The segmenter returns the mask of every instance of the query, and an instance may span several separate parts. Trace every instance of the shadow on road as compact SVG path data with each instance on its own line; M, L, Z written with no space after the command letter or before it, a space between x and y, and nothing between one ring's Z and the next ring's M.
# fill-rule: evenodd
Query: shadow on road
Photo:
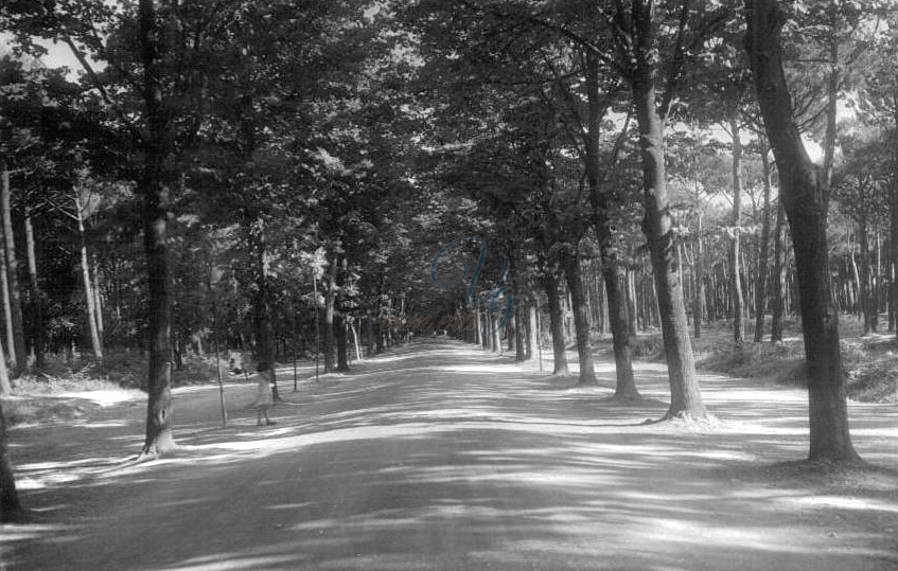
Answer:
M643 420L664 414L667 382L654 366L637 369L642 392L653 400L632 408L606 402L614 373L602 368L601 389L570 391L564 381L522 370L500 358L453 341L426 339L385 356L358 363L350 374L330 377L293 395L299 406L274 408L275 427L255 428L253 412L235 409L234 423L224 430L216 424L216 393L198 391L178 406L180 450L170 457L138 465L116 464L138 443L143 411L120 408L96 423L67 428L64 435L28 431L14 449L27 503L34 508L37 524L5 527L3 561L12 568L42 569L64 564L71 569L714 569L893 569L898 567L898 479L888 470L811 478L771 467L804 456L807 445L805 398L801 393L734 379L706 378L702 389L718 421L702 427L673 423L642 425ZM860 450L868 459L895 467L896 408L852 405L853 430Z

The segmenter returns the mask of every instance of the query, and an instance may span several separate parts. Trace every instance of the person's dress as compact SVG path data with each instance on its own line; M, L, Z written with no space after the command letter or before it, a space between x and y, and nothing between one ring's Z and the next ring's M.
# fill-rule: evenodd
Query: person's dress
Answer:
M264 374L261 374L257 387L257 392L256 405L260 407L273 405L273 396L269 381Z

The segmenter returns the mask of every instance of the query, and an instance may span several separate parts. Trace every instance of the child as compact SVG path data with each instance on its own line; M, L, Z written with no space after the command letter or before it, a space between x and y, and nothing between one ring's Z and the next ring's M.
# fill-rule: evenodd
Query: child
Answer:
M273 405L273 391L272 382L269 377L269 371L265 370L260 370L258 375L257 396L255 403L258 412L257 421L258 426L275 424L268 416L269 410Z

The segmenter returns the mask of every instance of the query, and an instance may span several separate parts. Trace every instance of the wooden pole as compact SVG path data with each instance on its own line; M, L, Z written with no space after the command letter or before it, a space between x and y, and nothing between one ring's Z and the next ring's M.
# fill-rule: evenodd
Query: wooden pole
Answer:
M539 305L537 303L536 314L536 323L535 325L537 330L536 343L538 350L539 370L542 374L543 370L543 358L541 340L541 318Z
M320 330L319 327L319 311L317 297L317 278L313 267L313 290L315 310L315 330L316 334L315 357L315 374L316 383L320 382L319 375Z
M218 385L219 387L220 403L222 418L222 423L225 428L228 423L228 417L225 398L222 373L220 359L219 343L217 337L215 337L215 343L216 365Z
M297 318L294 329L293 350L293 377L294 383L293 392L298 392L298 368L297 361L298 357L297 352L297 346L299 335L298 319Z

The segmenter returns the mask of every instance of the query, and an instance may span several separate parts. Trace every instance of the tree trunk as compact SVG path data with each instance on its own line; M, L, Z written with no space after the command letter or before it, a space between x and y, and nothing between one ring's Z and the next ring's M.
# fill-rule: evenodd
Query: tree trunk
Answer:
M632 81L632 93L640 134L645 212L643 226L648 242L656 287L658 308L669 375L671 402L665 418L684 416L703 418L706 414L698 383L682 292L675 265L674 246L669 194L666 183L664 148L664 124L656 108L654 80L656 72L653 54L656 48L652 18L652 4L640 2L634 10L635 25L638 37L635 49L636 67Z
M96 308L93 281L91 277L83 217L83 206L79 197L75 196L75 205L80 241L82 280L84 285L88 325L91 337L91 344L95 359L103 360L103 352L102 339L100 335Z
M704 267L703 226L703 214L700 210L698 214L696 244L697 245L694 264L695 282L693 308L693 318L694 334L696 339L701 338L702 325L706 312L706 297Z
M92 289L94 297L94 314L97 326L98 334L102 344L104 337L104 329L103 308L102 297L100 293L101 289L99 271L99 265L95 255L92 266L92 283L93 285Z
M791 228L796 261L802 322L805 345L809 394L810 459L837 462L855 462L860 459L851 442L848 425L846 397L839 341L838 318L832 293L826 233L826 222L828 197L822 175L808 156L792 116L791 100L783 69L780 42L781 27L786 20L775 0L747 0L748 27L745 40L761 111L780 175L781 196Z
M336 281L337 287L337 294L340 299L335 301L334 332L336 345L337 371L344 372L349 370L348 349L348 341L347 320L343 312L343 303L344 287L348 267L346 257L340 258L340 265L337 269ZM402 313L405 314L405 308L403 303Z
M898 320L898 172L893 174L889 205L890 244L888 250L890 259L887 265L890 277L890 296L889 300L890 310L890 326L892 326L898 336L898 326L895 325L895 321ZM898 156L894 158L897 172L898 170ZM894 153L898 155L898 149L894 149ZM894 135L898 138L898 132ZM898 123L898 117L895 122Z
M30 212L26 212L25 220L26 246L31 304L31 313L33 317L33 348L35 359L35 365L39 368L43 368L45 364L44 353L45 335L43 303L43 296L38 279L36 253L36 245L32 220Z
M782 320L784 309L784 295L783 291L784 285L784 256L783 245L784 241L783 230L785 214L782 199L777 204L777 213L774 234L774 254L773 267L770 286L771 294L771 343L781 342L783 338Z
M324 328L323 342L324 364L324 373L334 373L336 370L335 357L335 320L334 318L335 310L337 267L337 259L335 255L330 264L325 295Z
M0 402L0 523L17 521L25 514L19 499L8 451L8 440L5 415L2 402ZM5 361L0 348L0 376L7 377Z
M272 386L272 397L275 402L280 401L276 375L276 347L273 323L273 314L271 303L270 287L268 278L270 273L270 257L268 250L263 217L259 216L254 220L250 221L251 227L250 232L256 265L255 273L257 290L254 301L255 331L256 338L255 355L258 374L269 372Z
M359 337L359 331L356 327L354 322L350 321L347 327L348 331L352 333L353 344L355 355L357 361L361 361L363 357Z
M566 344L564 333L563 314L557 277L552 273L548 273L542 280L543 286L547 296L550 319L550 330L553 348L553 375L566 375L570 374L565 350Z
M526 350L525 346L526 332L526 314L525 312L526 305L523 304L518 307L524 311L516 311L514 315L515 327L514 331L515 341L515 362L522 362L526 360Z
M864 288L862 287L860 274L854 251L849 249L849 264L852 274L854 289L854 294L853 298L852 311L860 317L862 314Z
M873 273L873 290L875 293L873 297L873 330L875 331L879 324L879 313L883 308L882 268L882 234L880 230L879 224L877 224L874 236L876 241L876 269Z
M12 371L18 370L18 365L15 356L15 352L11 349L14 345L15 332L13 326L10 294L8 284L6 265L5 247L0 246L0 289L2 289L3 315L4 319L6 347L8 351L7 356L9 360L9 364ZM2 233L0 230L0 242L3 238Z
M640 397L635 385L632 365L626 300L622 290L618 248L615 244L610 217L611 202L608 197L608 191L601 188L600 130L603 111L601 107L599 79L599 59L591 50L587 56L586 82L588 97L588 109L585 162L589 197L592 208L592 221L598 239L601 258L602 277L605 283L616 370L616 398L629 399Z
M483 348L485 344L484 336L483 325L481 321L481 316L480 305L473 306L473 311L475 315L475 330L474 343L478 345Z
M334 320L334 332L336 347L337 366L336 370L339 372L344 372L349 370L348 357L348 346L347 325L341 312L335 311Z
M6 364L5 354L4 353L2 343L0 343L0 396L10 395L12 393L12 389ZM5 438L0 445L1 446L5 445Z
M860 304L863 317L864 334L876 331L875 317L875 298L871 290L870 261L866 207L863 189L862 188L859 202L860 210L858 221L859 245L859 264Z
M732 138L732 164L733 208L732 217L733 235L731 241L731 272L730 279L732 295L733 319L733 341L738 345L744 342L744 301L740 273L741 198L742 190L741 164L742 160L742 145L737 110L731 110L729 120Z
M636 300L634 272L629 269L624 269L624 291L626 300L627 312L627 319L628 333L631 337L635 337L638 333L637 314L638 316Z
M528 326L528 346L527 359L533 359L538 353L538 349L539 337L537 315L537 305L535 301L532 301L528 307L528 318L527 322Z
M764 321L766 312L768 264L770 245L770 209L772 188L770 163L767 154L768 149L761 135L761 153L763 172L764 196L763 217L760 247L758 257L758 268L755 295L755 309L756 313L754 341L760 343L763 339Z
M167 213L163 203L163 166L168 149L166 121L162 107L162 82L159 59L161 51L158 44L160 37L153 0L140 0L138 23L143 69L143 95L149 138L145 141L144 168L138 186L138 191L143 200L143 226L149 288L148 313L149 356L148 379L148 401L146 433L143 455L157 455L174 448L171 421L173 408L171 396L171 319L168 278Z
M4 161L0 168L0 211L2 215L3 233L5 240L5 249L7 277L9 292L13 338L10 352L15 354L15 368L12 372L13 377L18 377L27 367L27 352L25 340L22 309L21 290L19 285L18 264L15 248L15 238L12 220L11 205L11 191L9 179L9 171L4 159L0 158Z
M579 258L575 250L563 256L562 262L571 298L579 360L579 374L578 385L596 385L597 383L594 373L594 368L591 343L589 337L590 333L589 312L586 302L581 276Z
M838 32L840 25L839 11L832 6L829 10L830 22L830 35L827 39L830 71L827 82L826 126L824 135L823 148L824 153L823 164L823 183L827 193L831 188L832 184L833 170L835 162L835 148L837 132L837 110L839 86L841 82L838 52L839 43Z

